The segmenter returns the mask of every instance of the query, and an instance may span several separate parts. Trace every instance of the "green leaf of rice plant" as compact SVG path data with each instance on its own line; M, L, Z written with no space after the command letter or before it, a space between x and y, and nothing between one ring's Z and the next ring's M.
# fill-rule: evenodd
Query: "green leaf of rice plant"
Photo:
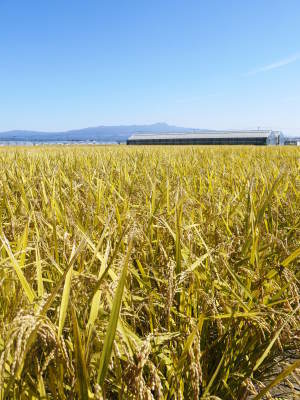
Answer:
M36 296L32 288L28 282L22 271L22 270L18 262L14 256L11 249L10 245L7 239L4 234L0 238L5 249L9 257L15 271L17 275L25 293L30 303L32 303L34 300Z
M101 293L99 288L94 295L92 300L89 318L87 325L88 333L88 344L90 340L90 335L95 322L99 311L100 303L100 299ZM108 243L107 246L103 260L101 264L101 269L100 267L98 278L100 279L103 274L106 267L110 249L110 243Z
M36 264L37 276L38 294L39 297L42 297L44 293L43 281L42 274L42 266L41 261L40 254L38 246L36 246Z
M210 389L212 386L219 372L223 362L224 358L226 354L226 352L224 352L219 363L212 376L203 394L202 398L205 398L209 393Z
M285 267L288 265L295 259L299 256L300 256L300 247L297 249L284 260L281 264L284 268Z
M291 364L286 368L273 380L252 400L258 400L262 398L263 398L263 396L267 394L270 389L277 385L294 371L295 369L300 368L300 360L298 360Z
M80 332L77 319L76 312L73 305L71 303L71 311L73 328L74 340L74 347L76 362L76 371L78 388L80 399L84 400L88 400L89 396L88 393L89 383L88 372L85 360L84 354L84 350L82 344Z
M117 327L123 294L126 278L128 264L131 251L132 247L132 240L130 240L129 247L125 259L123 268L119 282L116 291L112 306L109 322L104 341L103 349L101 354L99 367L98 374L98 382L102 387L106 376L111 355L114 340Z
M60 337L61 336L66 317L69 300L71 284L72 275L73 271L73 267L71 266L66 275L64 286L61 303L60 309L59 320L58 333L58 337Z
M292 317L296 312L299 308L299 305L289 316L285 322L283 324L277 331L264 352L261 356L257 361L253 369L253 371L256 371L267 356L269 353L275 342L279 336L284 327L285 327Z

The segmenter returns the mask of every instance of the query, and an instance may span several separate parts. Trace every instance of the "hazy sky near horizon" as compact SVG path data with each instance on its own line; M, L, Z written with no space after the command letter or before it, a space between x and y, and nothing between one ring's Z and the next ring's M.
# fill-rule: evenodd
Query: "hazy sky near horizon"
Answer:
M15 129L49 130L62 130L101 125L138 124L161 122L196 128L227 129L254 129L258 127L277 129L289 134L300 134L300 0L294 0L109 0L105 1L97 0L0 0L0 131Z

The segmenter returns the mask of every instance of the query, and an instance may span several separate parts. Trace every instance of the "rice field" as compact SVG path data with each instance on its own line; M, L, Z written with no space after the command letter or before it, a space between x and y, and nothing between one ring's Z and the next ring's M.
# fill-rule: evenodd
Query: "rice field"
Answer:
M88 146L54 147L1 148L0 156L0 399L237 399L297 399L300 393L300 261L300 151L295 147L163 147Z

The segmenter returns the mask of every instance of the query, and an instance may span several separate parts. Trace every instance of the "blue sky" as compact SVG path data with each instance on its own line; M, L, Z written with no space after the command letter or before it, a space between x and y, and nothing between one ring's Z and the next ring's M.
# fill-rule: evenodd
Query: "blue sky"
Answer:
M101 125L165 122L182 126L223 129L230 128L267 128L280 129L289 134L300 134L300 0L122 0L69 0L0 0L0 131L14 129L59 130Z

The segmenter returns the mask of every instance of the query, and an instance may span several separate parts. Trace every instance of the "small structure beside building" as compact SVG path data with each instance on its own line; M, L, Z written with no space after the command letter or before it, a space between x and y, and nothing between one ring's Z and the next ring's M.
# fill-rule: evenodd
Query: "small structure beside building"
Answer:
M284 144L287 145L296 146L300 146L300 137L288 137L287 139L286 137Z
M230 131L209 131L201 133L202 132L180 133L163 133L159 134L153 133L141 133L133 134L127 141L127 145L279 145L284 144L284 137L282 133L278 131L266 130L234 130Z

